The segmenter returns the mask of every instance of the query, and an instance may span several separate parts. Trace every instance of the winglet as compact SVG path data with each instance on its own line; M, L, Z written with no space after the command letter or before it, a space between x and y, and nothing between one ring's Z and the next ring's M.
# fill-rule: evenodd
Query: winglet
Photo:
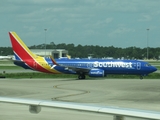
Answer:
M9 32L9 34L13 50L14 54L15 54L15 58L18 60L22 60L23 61L27 59L33 59L37 56L36 55L32 53L29 49L20 38L15 32Z
M71 59L71 56L70 55L66 55L68 59Z

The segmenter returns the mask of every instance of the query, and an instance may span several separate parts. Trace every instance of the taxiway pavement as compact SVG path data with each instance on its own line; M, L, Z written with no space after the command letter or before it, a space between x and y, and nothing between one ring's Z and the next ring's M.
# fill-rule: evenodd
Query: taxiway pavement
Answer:
M21 98L34 99L50 100L72 102L90 104L96 105L113 106L129 108L133 108L147 110L151 110L160 111L160 80L156 80L146 79L142 80L136 79L90 79L86 80L64 79L0 79L0 96ZM43 119L51 120L55 119L62 120L70 119L71 120L86 120L90 119L95 120L101 120L112 119L112 116L108 115L97 114L66 110L49 108L42 108L42 111L38 114L31 114L28 110L28 106L11 104L4 103L0 103L0 120L12 119L13 120L45 120Z

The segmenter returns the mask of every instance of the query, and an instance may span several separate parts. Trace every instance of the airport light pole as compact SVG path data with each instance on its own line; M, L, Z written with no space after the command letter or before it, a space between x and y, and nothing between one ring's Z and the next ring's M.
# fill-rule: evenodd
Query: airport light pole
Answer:
M147 30L147 59L148 61L149 53L149 29L145 29Z
M45 33L45 57L46 55L46 33L47 29L44 29Z

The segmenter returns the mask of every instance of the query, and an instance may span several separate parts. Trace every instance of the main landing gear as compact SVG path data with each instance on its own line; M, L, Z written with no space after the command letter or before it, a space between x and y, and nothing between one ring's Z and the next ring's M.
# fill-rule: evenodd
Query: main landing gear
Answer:
M78 79L85 79L85 75L86 74L82 73L78 75Z

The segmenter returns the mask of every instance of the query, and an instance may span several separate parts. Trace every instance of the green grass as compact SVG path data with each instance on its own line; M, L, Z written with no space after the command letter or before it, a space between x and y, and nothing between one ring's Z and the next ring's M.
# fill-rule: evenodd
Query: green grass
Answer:
M145 61L151 64L157 64L155 63L160 64L160 61Z
M79 75L64 74L50 74L44 73L35 72L31 73L12 73L0 74L0 76L5 76L7 78L18 78L16 79L25 78L73 78L77 79L77 76ZM103 78L108 78L123 79L139 79L139 76L135 75L109 75L106 77ZM153 73L147 76L144 76L144 79L160 79L160 73ZM86 78L89 78L87 75ZM100 78L102 78L101 76Z
M15 70L20 69L24 69L24 68L17 66L0 66L0 69L17 69Z
M11 60L0 60L0 64L13 64L13 61Z
M36 72L33 72L29 73L12 73L0 74L0 76L5 76L7 78L77 78L77 76L76 75L64 74L51 74Z
M137 75L108 75L108 78L121 78L126 79L124 78L129 79L138 79L141 77ZM152 73L147 76L144 76L144 79L160 79L160 73Z

